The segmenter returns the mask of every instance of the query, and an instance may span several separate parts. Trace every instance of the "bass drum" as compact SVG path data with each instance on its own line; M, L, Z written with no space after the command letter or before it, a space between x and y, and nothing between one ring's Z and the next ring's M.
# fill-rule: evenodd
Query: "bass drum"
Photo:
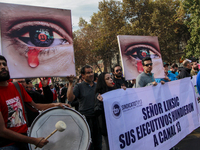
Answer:
M62 132L58 131L54 134L48 139L49 143L42 148L37 148L37 150L88 150L91 142L90 131L89 127L86 121L82 115L78 112L77 111L67 107L64 109L56 107L53 107L42 112L33 122L30 128L29 134L27 134L31 137L46 137L52 132L55 130L55 124L59 121L64 121L67 126L67 128ZM35 150L35 145L31 144L29 144L29 146L30 150Z

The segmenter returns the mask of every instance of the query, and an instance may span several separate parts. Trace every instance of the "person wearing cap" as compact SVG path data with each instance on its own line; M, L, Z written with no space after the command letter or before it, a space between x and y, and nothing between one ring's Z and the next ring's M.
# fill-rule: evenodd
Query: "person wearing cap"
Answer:
M172 73L168 72L168 68L169 64L164 62L163 64L165 76L165 78L158 78L154 80L158 83L160 83L162 81L167 82L177 80L176 75Z
M191 60L185 59L187 60L184 60L182 64L183 64L183 67L180 72L178 76L177 75L177 79L181 79L187 77L192 77L190 73L191 71L192 65L191 64Z

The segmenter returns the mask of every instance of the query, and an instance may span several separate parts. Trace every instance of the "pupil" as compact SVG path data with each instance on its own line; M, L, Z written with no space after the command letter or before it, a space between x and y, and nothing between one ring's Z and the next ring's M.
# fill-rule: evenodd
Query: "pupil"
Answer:
M150 57L149 49L142 47L138 49L138 56L141 60L146 57Z
M36 46L41 47L48 47L52 44L54 40L53 33L52 29L45 27L46 28L42 27L32 27L30 31L30 39L32 43Z

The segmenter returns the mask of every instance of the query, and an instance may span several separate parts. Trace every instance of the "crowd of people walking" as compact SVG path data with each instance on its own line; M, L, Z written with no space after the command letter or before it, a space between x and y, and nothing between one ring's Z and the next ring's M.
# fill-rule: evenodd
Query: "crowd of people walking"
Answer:
M90 128L92 141L90 148L90 150L102 150L102 140L106 144L104 149L109 150L109 145L103 103L102 93L103 94L115 89L138 88L152 85L155 86L159 83L164 84L168 82L180 79L187 77L191 77L198 74L199 68L197 62L186 59L182 62L183 67L178 67L178 65L174 63L170 65L167 63L163 64L165 78L155 78L152 69L153 64L151 58L147 57L142 60L143 71L137 78L127 82L123 76L122 67L118 64L113 67L112 72L103 72L99 74L95 73L91 66L87 65L81 68L79 79L72 76L66 77L67 81L67 84L59 83L55 83L55 85L49 84L48 78L41 78L41 87L36 83L34 88L31 79L14 79L13 82L17 82L20 87L23 98L27 105L23 105L18 92L17 94L14 84L10 80L9 71L7 65L7 61L4 56L0 56L0 89L1 93L0 100L0 150L11 147L19 150L28 149L27 144L28 143L34 144L39 147L42 147L49 142L43 138L26 138L26 133L32 122L39 114L40 110L44 110L56 106L63 107L64 104L68 107L72 107L84 116ZM11 106L15 109L15 105L19 104L21 110L25 109L27 112L27 120L24 113L21 114L21 121L12 123L12 117L15 111L12 111ZM12 105L8 104L8 100ZM19 146L22 143L23 147Z

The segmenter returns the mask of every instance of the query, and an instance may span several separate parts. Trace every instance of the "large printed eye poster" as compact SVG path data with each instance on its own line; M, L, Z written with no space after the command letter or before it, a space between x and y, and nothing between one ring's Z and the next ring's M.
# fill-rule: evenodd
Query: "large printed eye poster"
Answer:
M157 78L164 78L164 73L163 64L162 60L159 46L158 39L156 36L143 36L123 35L118 35L117 37L120 51L123 69L126 80L136 79L136 78L139 74L143 72L143 70L142 59L146 57L151 57L153 65L152 68L152 72L154 73L154 77Z
M50 8L29 6L21 5L0 3L0 10L1 42L2 54L7 58L11 78L37 77L56 76L60 76L75 75L75 64L72 34L71 10L58 9Z
M1 26L0 29L0 55L2 55L1 46Z

